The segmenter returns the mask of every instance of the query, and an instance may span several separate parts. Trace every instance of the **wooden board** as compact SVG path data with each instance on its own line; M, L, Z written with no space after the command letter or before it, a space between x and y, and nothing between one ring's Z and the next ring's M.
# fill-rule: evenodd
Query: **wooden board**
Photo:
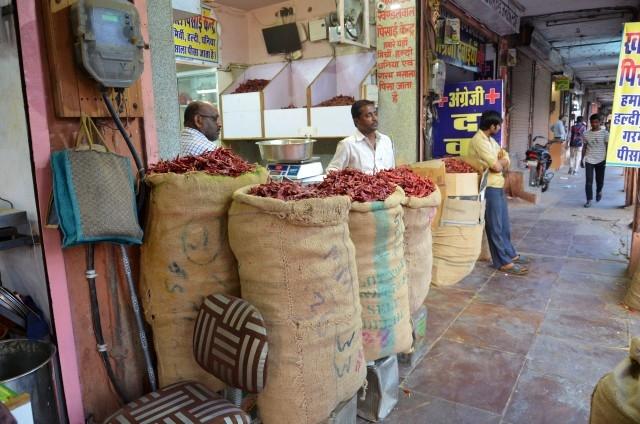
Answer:
M98 83L91 79L81 66L76 63L75 54L74 37L72 31L70 17L70 7L55 12L51 11L49 0L41 0L49 66L52 90L56 116L61 118L70 117L80 117L82 113L94 117L105 117L110 116L102 100ZM120 115L124 117L143 117L141 86L140 80L129 88L125 90L123 106Z

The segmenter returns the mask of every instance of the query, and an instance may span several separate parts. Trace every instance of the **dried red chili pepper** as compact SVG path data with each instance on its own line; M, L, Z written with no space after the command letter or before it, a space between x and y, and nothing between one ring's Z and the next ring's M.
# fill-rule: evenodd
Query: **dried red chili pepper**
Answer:
M168 173L170 172L180 174L197 171L201 171L213 175L221 175L225 176L236 177L248 172L254 171L257 166L249 163L234 153L229 149L223 148L219 148L212 151L206 152L197 156L190 156L178 157L173 160L161 161L149 167L148 174Z
M395 184L403 188L407 196L423 198L428 196L436 190L436 184L428 177L424 177L417 174L408 168L403 167L393 169L380 171L376 175L391 183Z
M476 173L477 171L471 166L467 163L460 159L452 157L442 159L445 163L447 173Z

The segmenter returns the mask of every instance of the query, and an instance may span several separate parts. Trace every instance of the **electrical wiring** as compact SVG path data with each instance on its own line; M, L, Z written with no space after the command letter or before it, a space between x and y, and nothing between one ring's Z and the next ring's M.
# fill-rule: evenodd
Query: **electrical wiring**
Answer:
M5 202L9 204L12 210L14 208L14 204L9 200L2 197L0 197L0 200Z

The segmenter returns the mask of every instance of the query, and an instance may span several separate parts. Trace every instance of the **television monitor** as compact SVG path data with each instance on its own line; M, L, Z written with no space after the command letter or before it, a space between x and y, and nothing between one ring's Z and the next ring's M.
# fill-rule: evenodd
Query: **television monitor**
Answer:
M290 53L301 49L301 43L297 26L295 22L262 29L268 54L273 54Z

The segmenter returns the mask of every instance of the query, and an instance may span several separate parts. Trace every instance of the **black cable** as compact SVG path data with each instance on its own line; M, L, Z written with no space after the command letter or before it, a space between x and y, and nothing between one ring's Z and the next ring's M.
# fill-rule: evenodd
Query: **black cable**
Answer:
M12 210L13 208L14 210L14 205L10 200L0 197L0 200L5 202L9 204Z
M93 244L89 244L86 249L86 278L89 286L92 322L97 348L102 360L109 379L119 399L123 404L127 403L127 399L117 381L108 355L107 346L105 343L102 329L98 299L95 281L97 274L94 268L94 261L95 253Z
M135 318L142 349L147 370L147 374L151 390L155 392L158 389L156 379L155 372L152 361L147 337L142 316L139 300L136 292L136 288L134 283L130 264L130 260L125 246L121 244L119 246L122 258L123 266L129 290L130 298Z
M109 97L106 89L102 89L102 97L109 112L117 127L125 141L133 158L138 170L139 180L137 199L137 206L138 214L140 215L143 209L146 190L144 182L145 170L144 165L132 141L122 123L122 122Z

